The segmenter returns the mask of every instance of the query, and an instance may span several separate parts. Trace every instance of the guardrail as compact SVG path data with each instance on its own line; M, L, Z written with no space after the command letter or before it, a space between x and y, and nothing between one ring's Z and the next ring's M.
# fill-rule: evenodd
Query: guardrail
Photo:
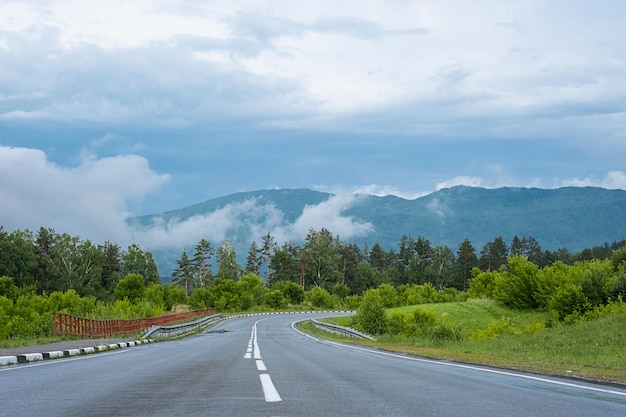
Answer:
M224 320L224 316L220 314L209 316L190 322L172 326L155 326L147 330L143 337L144 339L149 338L164 339L182 336L195 331L201 328L206 327L212 324L215 324L220 321Z
M188 312L171 314L157 317L132 319L99 320L76 316L69 314L57 312L53 314L53 337L68 335L85 339L90 338L109 338L115 336L132 334L144 331L155 326L165 326L215 314L216 310L213 308L208 309L194 310Z
M351 328L341 326L329 323L321 322L315 319L311 319L311 322L317 327L329 332L356 338L362 339L375 340L374 338L366 334L357 331Z

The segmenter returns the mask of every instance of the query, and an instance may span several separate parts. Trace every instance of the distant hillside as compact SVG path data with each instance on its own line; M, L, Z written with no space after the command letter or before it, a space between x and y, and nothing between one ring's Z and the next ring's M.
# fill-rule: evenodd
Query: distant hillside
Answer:
M554 250L564 247L574 252L606 242L620 241L626 238L626 191L586 187L569 187L557 189L513 188L488 189L459 186L441 190L414 200L408 200L393 196L360 196L341 211L341 215L359 223L371 223L369 233L347 238L329 226L324 225L343 240L370 247L377 242L386 249L395 248L403 235L415 237L424 236L434 245L446 244L455 250L464 239L470 239L477 251L497 236L502 236L508 244L515 235L521 237L533 236L544 249ZM231 227L225 233L224 237L233 243L243 264L252 239L260 242L261 236L275 227L287 227L298 220L307 206L311 208L329 200L332 194L303 189L285 189L281 190L265 190L233 194L162 214L133 218L130 223L145 229L158 218L166 222L174 220L181 222L200 216L205 216L228 207L242 207ZM183 248L153 251L162 275L169 276ZM302 235L295 239L302 241L306 235ZM280 220L276 220L276 213L280 213ZM211 242L217 247L222 242Z

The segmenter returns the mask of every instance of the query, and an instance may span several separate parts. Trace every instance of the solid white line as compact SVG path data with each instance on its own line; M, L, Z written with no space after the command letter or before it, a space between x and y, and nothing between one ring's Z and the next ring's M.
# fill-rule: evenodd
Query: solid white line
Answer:
M260 320L256 322L255 322L253 326L253 337L254 357L256 359L261 359L260 349L259 349L257 333L257 325Z
M259 371L267 371L267 369L263 361L261 360L256 360L256 364L258 372Z
M280 396L273 383L269 374L261 374L259 375L263 390L266 403L267 402L280 402L283 400Z
M325 340L322 342L344 348L361 351L383 356L387 356L401 359L444 366L454 367L495 374L503 375L542 382L557 385L564 386L608 394L626 396L626 392L606 389L590 386L556 380L508 371L485 368L481 367L421 358L407 356L363 348ZM319 342L322 340L313 337L297 329L295 325L303 320L299 320L292 323L291 327L297 332Z

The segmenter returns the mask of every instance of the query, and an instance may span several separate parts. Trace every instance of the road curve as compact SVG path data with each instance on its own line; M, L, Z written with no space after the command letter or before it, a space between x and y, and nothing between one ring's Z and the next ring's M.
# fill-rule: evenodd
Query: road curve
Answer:
M36 416L312 416L495 416L502 417L529 416L606 417L626 415L626 389L504 371L495 369L426 360L324 341L299 333L293 326L294 321L326 314L256 316L228 320L207 332L177 341L145 345L126 350L0 368L1 415L17 417Z

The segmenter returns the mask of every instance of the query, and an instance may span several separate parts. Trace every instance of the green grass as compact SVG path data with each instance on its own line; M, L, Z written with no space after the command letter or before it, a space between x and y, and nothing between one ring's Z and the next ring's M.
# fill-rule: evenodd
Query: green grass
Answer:
M416 307L436 314L439 320L451 324L457 324L461 326L466 337L473 338L489 338L489 329L500 323L505 321L512 332L533 332L542 330L548 317L546 313L531 311L512 310L500 307L493 300L477 299L464 302L440 303L403 307L388 311L399 310L409 313Z
M435 358L495 366L554 375L571 376L626 384L626 312L615 313L587 321L552 328L544 326L548 317L546 313L505 309L488 300L471 300L461 303L425 304L417 307L436 313L439 320L462 327L464 336L463 340L435 343L425 338L414 338L382 336L375 342L347 339L343 340L379 348ZM328 320L341 325L350 325L350 318L341 317ZM409 313L416 306L400 308Z
M52 343L62 339L55 339L51 337L37 337L35 338L16 338L0 339L0 348L10 348L26 346L31 346Z

